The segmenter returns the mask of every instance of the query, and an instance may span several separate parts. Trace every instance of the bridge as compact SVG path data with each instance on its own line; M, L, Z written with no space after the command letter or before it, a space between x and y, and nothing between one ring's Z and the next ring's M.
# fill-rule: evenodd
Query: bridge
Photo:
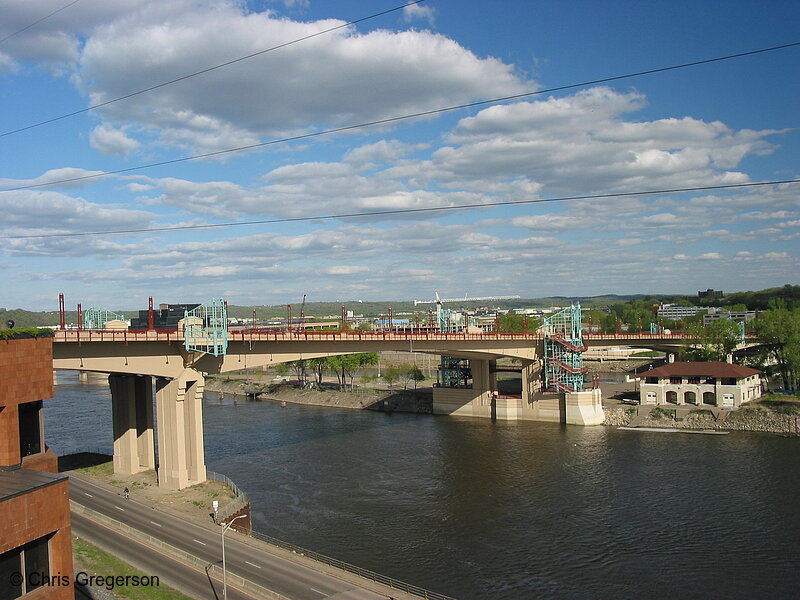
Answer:
M338 330L292 329L290 319L283 330L253 328L228 330L224 303L215 302L185 316L174 329L155 329L151 315L148 329L131 330L111 313L105 320L94 315L90 328L67 329L61 319L62 328L53 334L53 368L109 373L114 431L114 472L125 475L156 468L153 397L158 424L158 485L177 490L205 480L202 409L205 376L297 360L364 352L407 351L441 355L440 383L433 390L433 410L435 414L514 420L545 421L579 425L596 425L604 422L600 388L584 389L582 353L587 347L628 345L674 352L692 337L684 333L657 331L650 333L589 334L582 331L579 306L570 307L548 318L538 331L518 333L488 332L465 327L458 331L441 331L441 326L398 331L391 326L375 331L350 331L344 318ZM517 399L497 396L496 361L504 356L521 362L522 395Z

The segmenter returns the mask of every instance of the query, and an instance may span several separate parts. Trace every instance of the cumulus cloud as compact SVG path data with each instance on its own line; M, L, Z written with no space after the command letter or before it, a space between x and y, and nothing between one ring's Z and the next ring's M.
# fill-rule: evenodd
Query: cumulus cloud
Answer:
M99 113L109 126L124 122L136 123L143 131L155 132L162 143L209 151L243 144L260 137L361 122L425 110L481 97L487 88L498 94L509 94L532 88L531 82L521 80L511 67L494 58L480 58L448 37L429 32L375 30L364 33L348 27L138 96L136 102L120 102L106 107ZM344 24L337 20L302 22L263 13L247 12L234 0L178 11L147 4L91 31L80 54L75 79L94 105L151 85Z
M103 124L96 127L90 134L90 143L92 147L103 154L112 155L126 156L138 148L140 143L125 134L123 130Z

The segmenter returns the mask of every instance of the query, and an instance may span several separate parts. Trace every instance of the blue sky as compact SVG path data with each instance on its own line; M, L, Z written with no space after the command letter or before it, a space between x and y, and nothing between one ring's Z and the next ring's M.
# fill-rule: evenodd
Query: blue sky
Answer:
M744 183L799 178L800 46L716 63L451 112L431 117L274 145L231 155L144 169L138 166L316 131L796 42L800 8L797 2L572 2L429 0L417 5L57 122L0 137L0 270L0 307L53 310L62 291L69 305L140 308L152 295L156 302L202 301L221 295L234 304L274 304L300 301L412 299L433 296L518 294L524 297L618 293L692 293L708 287L733 291L796 283L800 262L800 184L453 210L447 212L304 221L168 232L56 237L67 234L291 218ZM82 0L17 34L68 0L10 1L0 11L0 134L52 118L401 4L375 1ZM128 173L41 187L18 188L121 168Z

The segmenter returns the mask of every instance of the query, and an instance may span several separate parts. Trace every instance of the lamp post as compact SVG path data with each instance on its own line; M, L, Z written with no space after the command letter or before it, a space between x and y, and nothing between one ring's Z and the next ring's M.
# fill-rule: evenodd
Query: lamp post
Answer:
M227 600L227 588L226 571L225 548L225 533L232 525L234 521L240 518L244 518L248 516L246 513L233 518L227 523L222 522L222 531L221 535L222 541L222 557L223 579L223 600Z

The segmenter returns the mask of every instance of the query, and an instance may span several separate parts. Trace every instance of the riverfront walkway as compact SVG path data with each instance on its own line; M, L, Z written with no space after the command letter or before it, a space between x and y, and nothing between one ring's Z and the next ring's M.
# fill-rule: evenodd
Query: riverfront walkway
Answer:
M222 598L221 533L219 526L192 521L175 514L157 510L156 506L134 498L124 500L117 489L86 476L70 472L70 490L74 530L76 534L120 556L150 575L158 575L163 582L197 598ZM340 600L408 600L418 597L238 533L231 529L227 531L225 541L228 584L228 594L231 599L319 600L325 598ZM446 598L431 593L430 598Z

